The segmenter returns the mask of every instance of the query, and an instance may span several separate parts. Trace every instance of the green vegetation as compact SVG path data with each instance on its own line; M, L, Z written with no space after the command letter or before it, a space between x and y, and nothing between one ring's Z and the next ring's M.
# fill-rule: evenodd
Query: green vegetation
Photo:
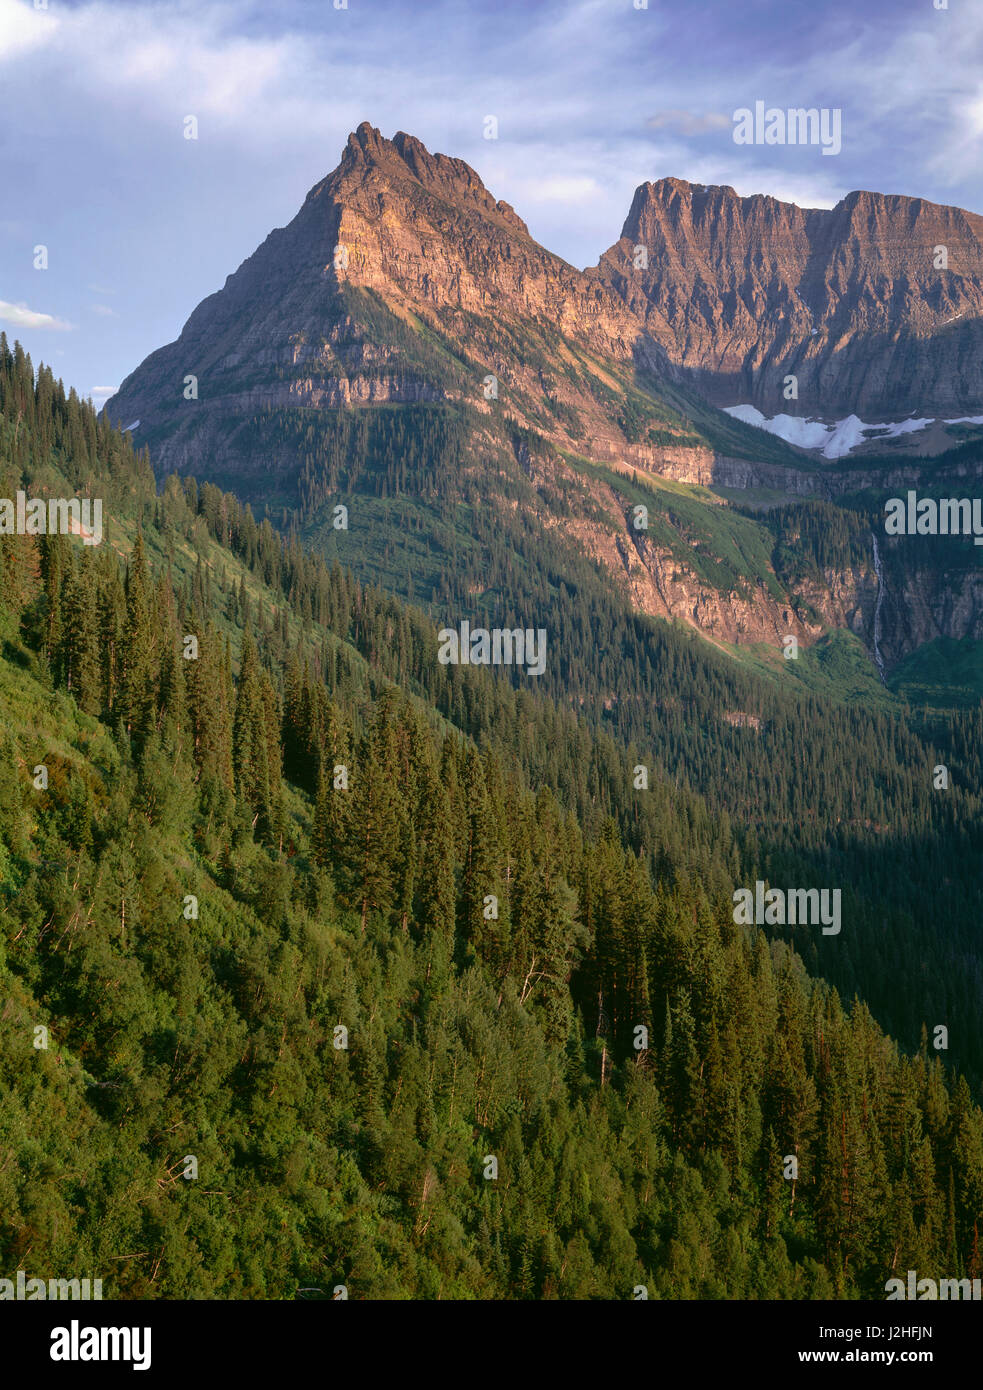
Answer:
M756 676L779 683L782 687L797 686L813 695L835 703L859 704L876 711L908 712L904 701L883 685L863 645L855 635L842 629L833 629L809 646L800 646L796 660L785 659L780 649L760 644L722 645L737 663Z
M983 641L968 639L956 640L941 638L925 644L912 653L893 670L888 681L890 688L912 703L943 708L975 708L983 698Z
M640 1282L657 1298L879 1298L895 1267L981 1275L983 1118L968 1079L916 1037L908 1055L883 1033L868 1008L809 975L788 941L733 925L731 890L761 872L781 883L790 865L845 886L841 970L882 974L905 1029L946 1018L970 1078L979 965L955 960L971 923L979 845L979 711L913 729L894 713L856 713L757 680L696 640L556 589L554 677L516 689L482 669L440 666L430 620L283 539L215 486L170 480L157 498L146 459L0 338L0 495L62 488L111 499L110 543L94 552L62 538L4 537L0 545L0 1253L5 1271L103 1277L107 1298L292 1298L346 1284L351 1298L628 1298ZM932 796L924 769L945 737L955 778L947 801ZM903 916L930 901L935 948ZM607 636L593 665L584 662L580 624ZM648 791L633 788L636 761L652 768ZM595 697L619 668L608 713ZM742 708L760 716L760 728L729 721Z
M658 547L665 547L702 582L724 594L737 593L750 597L760 589L781 602L787 597L775 577L772 561L773 539L767 528L736 510L719 504L705 488L673 482L653 475L632 478L586 460L570 460L573 465L604 480L624 501L625 514L639 502L649 509L647 539Z

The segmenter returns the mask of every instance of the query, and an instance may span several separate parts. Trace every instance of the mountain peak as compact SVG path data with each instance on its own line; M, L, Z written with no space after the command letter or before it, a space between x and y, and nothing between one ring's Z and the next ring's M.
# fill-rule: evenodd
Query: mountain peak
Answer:
M695 194L717 194L734 199L738 196L733 187L728 185L709 185L696 183L673 176L666 176L659 180L641 185L638 191L649 190L649 196L666 200L675 193L679 193L690 198Z
M983 217L911 198L855 190L832 209L810 209L766 195L740 196L728 185L705 185L670 176L638 186L621 237L589 271L578 271L532 239L524 223L463 160L429 151L420 139L400 129L389 139L367 121L349 135L339 165L315 187L293 221L276 231L190 317L178 342L161 350L124 384L108 406L146 431L181 409L167 394L193 361L216 402L214 448L231 398L245 411L303 405L304 409L448 399L467 388L446 362L471 363L464 376L510 378L513 416L544 390L542 368L553 348L524 352L525 336L538 343L543 324L619 370L628 362L694 387L716 404L750 403L770 418L780 411L783 377L794 375L807 408L830 418L896 419L914 409L957 417L977 415L983 398ZM569 397L550 395L550 415L620 449L623 427L572 389ZM174 443L173 462L194 448L189 435ZM432 333L450 344L446 358L433 356ZM950 262L941 274L937 262L944 246Z
M339 168L315 189L314 194L337 176L380 171L398 181L410 178L429 192L451 203L465 202L477 206L484 215L503 220L512 230L528 236L528 227L509 204L501 200L496 201L474 169L462 160L438 153L431 153L419 138L399 130L390 141L366 121L349 135Z
M775 387L788 373L797 377L799 391L833 417L892 418L918 401L919 410L974 415L983 385L978 361L983 328L983 218L960 209L900 195L854 189L831 209L808 208L767 195L739 196L731 186L705 186L670 177L638 186L619 241L600 258L598 277L617 292L677 366L697 374L703 390L721 405L747 400L767 413L775 408ZM944 247L949 263L937 264Z
M360 153L381 153L389 143L382 137L381 132L367 121L363 121L358 126L348 137L347 149L357 156Z
M728 185L711 185L697 184L672 176L668 176L653 182L646 182L636 188L632 203L621 233L623 238L636 236L651 222L651 215L661 218L666 213L675 217L682 216L687 219L708 208L745 202L750 200L739 199L734 188Z

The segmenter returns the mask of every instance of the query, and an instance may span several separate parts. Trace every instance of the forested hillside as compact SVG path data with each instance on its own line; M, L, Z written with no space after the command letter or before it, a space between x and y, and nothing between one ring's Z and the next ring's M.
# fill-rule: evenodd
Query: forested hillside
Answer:
M604 633L590 682L565 669L518 689L480 669L440 665L429 619L301 550L216 487L169 479L158 497L147 457L0 338L0 495L103 497L107 538L98 549L56 536L0 539L0 1252L5 1271L102 1276L107 1298L320 1298L345 1285L351 1298L630 1298L639 1284L654 1298L883 1297L885 1280L905 1269L983 1275L983 1113L978 1106L980 982L973 868L978 845L980 710L922 720L785 693L660 624L559 596L553 650L569 627ZM731 892L756 878L844 887L844 929L836 938L735 926ZM631 701L616 698L619 656L647 675ZM933 793L932 763L951 762L952 787ZM931 1046L935 1024L950 1025L949 1052ZM793 944L842 986L809 974ZM610 676L612 699L586 698Z

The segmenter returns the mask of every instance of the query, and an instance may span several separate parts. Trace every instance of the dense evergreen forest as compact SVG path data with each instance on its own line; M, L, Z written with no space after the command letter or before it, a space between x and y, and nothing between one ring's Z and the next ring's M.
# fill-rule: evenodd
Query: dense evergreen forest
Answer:
M976 923L981 713L876 713L779 691L668 628L601 605L597 591L552 602L558 669L521 689L480 669L439 665L431 619L309 554L218 488L170 478L157 495L148 457L0 337L0 495L103 497L108 537L98 549L61 537L4 536L0 542L0 1247L5 1272L103 1277L106 1298L228 1298L383 1298L630 1298L639 1284L654 1298L883 1298L886 1279L910 1268L946 1278L983 1275L983 1114L979 1106L981 977ZM844 931L836 938L734 925L732 890L756 878L844 888ZM950 763L952 787L933 793L932 765ZM950 1026L949 1050L932 1047L936 1024Z
M315 549L350 555L361 573L375 573L428 606L424 615L371 586L362 587L358 616L332 608L332 620L368 659L401 687L413 689L479 742L499 730L542 720L541 735L518 746L530 780L562 786L581 821L589 821L599 798L630 846L658 872L658 850L640 817L629 769L641 762L679 789L696 793L715 820L732 825L743 880L841 885L848 902L850 929L833 940L809 930L789 933L811 971L867 1001L883 1026L910 1048L917 1048L923 1024L944 1023L950 1030L950 1055L978 1081L983 1075L983 969L979 946L983 702L952 710L921 707L886 695L875 676L855 694L855 665L824 695L771 678L715 649L693 633L635 612L597 565L558 536L545 546L537 507L563 517L563 493L501 467L501 506L484 506L475 472L463 464L458 430L435 421L435 407L417 406L307 429L324 471L322 501L340 495L352 503L351 532L298 529L288 550L306 533ZM869 561L874 503L847 508L813 500L775 507L758 520L770 546L758 556L749 537L725 528L725 510L662 497L608 473L628 505L640 499L667 512L666 545L714 520L719 531L702 537L722 555L739 550L739 560L704 568L714 584L747 585L768 562L785 582ZM456 625L464 614L493 626L548 626L550 659L535 685L516 674L515 691L434 661L432 625ZM278 581L280 541L273 531L264 539L234 503L223 532L215 518L220 492L205 506L213 536L224 536L249 566ZM568 710L609 749L619 771L599 789L590 783L577 734L553 722ZM272 411L264 422L270 451L277 440L299 450L300 420ZM527 432L516 442L519 456L553 447ZM916 561L911 546L884 557L891 569ZM945 767L949 786L937 788L937 767ZM352 444L360 462L343 465ZM919 561L930 565L935 552L924 548ZM414 572L399 583L404 561Z

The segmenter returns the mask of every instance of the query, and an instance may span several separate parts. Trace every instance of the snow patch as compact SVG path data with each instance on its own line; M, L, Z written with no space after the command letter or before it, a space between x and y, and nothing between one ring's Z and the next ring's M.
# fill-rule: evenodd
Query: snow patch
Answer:
M894 438L905 434L919 431L934 423L935 417L910 419L898 422L867 424L853 414L831 425L815 418L805 419L784 414L779 414L769 419L753 406L745 404L724 408L724 413L781 438L792 445L805 449L820 450L825 458L832 460L844 457L860 445L869 441L864 438L864 432L872 430L884 431L882 438ZM948 420L943 423L962 423L983 424L983 416Z

